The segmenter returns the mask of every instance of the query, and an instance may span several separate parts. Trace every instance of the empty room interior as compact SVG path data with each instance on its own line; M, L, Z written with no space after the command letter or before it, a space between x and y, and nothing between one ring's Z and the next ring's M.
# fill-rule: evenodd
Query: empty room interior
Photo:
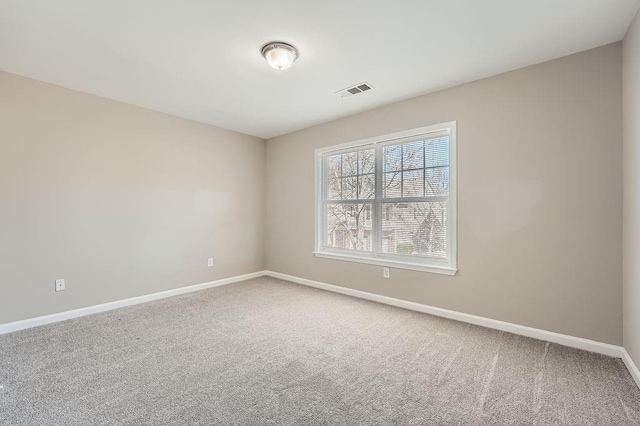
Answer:
M421 0L377 1L63 0L1 0L0 5L0 425L640 425L640 0Z

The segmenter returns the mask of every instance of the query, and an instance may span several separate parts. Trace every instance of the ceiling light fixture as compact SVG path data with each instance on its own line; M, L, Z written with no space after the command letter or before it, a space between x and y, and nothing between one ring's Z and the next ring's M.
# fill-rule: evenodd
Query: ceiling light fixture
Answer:
M262 47L261 52L268 63L274 68L278 70L283 70L289 68L298 57L298 52L296 48L289 44L281 42L270 42Z

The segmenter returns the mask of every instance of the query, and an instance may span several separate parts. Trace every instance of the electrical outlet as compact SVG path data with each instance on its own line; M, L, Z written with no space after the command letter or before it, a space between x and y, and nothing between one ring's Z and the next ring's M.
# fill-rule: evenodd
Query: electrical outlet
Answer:
M207 263L208 267L213 267L214 265L214 258L211 257L210 259L209 257Z
M386 278L390 278L390 272L389 268L385 267L383 269L383 277Z
M66 287L65 279L56 279L55 282L55 290L56 292L63 291L67 288Z

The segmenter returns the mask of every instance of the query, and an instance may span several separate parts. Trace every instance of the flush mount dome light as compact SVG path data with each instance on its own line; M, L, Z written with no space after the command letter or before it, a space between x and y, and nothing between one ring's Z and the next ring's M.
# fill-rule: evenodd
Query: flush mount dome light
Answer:
M298 56L298 52L296 48L289 44L281 42L270 42L262 47L261 52L264 57L272 67L278 70L283 70L289 68Z

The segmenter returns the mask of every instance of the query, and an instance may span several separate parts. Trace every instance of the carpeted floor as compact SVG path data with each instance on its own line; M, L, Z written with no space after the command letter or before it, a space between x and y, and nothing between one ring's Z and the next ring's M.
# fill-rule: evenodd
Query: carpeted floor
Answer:
M640 393L621 360L501 332L309 288L266 277L0 336L0 425L178 424L297 425L307 424L505 425L603 425L640 424Z

